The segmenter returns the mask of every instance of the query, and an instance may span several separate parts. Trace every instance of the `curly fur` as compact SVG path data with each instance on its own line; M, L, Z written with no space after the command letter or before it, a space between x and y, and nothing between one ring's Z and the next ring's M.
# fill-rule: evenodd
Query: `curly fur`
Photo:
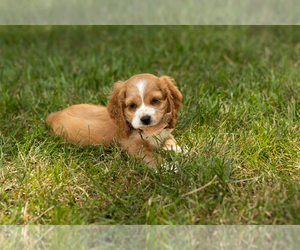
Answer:
M163 90L166 94L169 106L168 107L168 112L171 112L172 116L171 120L169 122L168 128L174 129L175 127L175 125L178 119L178 115L177 113L179 110L181 106L182 100L182 95L178 89L176 88L174 80L170 78L167 76L163 76L159 79L164 83L160 85L162 86L162 90L162 92Z

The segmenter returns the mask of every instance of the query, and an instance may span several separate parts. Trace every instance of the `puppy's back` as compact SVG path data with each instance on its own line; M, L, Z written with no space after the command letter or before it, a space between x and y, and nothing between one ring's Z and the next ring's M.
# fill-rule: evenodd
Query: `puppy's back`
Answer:
M56 134L63 138L64 141L68 141L74 143L85 146L89 144L96 145L103 144L101 143L107 144L112 141L113 138L117 139L118 132L116 126L110 118L106 107L88 104L81 104L77 105L74 105L63 110L49 115L45 120L46 126L50 126Z

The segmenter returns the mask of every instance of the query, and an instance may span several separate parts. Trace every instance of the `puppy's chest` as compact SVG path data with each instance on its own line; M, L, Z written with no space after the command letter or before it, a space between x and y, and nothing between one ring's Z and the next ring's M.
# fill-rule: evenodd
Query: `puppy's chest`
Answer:
M147 138L142 134L142 139L148 141L152 146L157 147L158 147L168 139L170 138L170 135L172 131L172 129L164 129L160 134L155 136L151 136Z

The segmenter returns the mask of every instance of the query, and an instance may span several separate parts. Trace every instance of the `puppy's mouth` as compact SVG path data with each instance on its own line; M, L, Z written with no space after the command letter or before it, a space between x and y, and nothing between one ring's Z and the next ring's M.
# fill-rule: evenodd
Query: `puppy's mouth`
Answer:
M153 122L149 124L143 124L139 127L149 127L154 126L158 123L153 123Z
M158 122L152 122L149 124L142 124L139 126L135 128L138 129L145 127L150 127L154 126L158 124Z

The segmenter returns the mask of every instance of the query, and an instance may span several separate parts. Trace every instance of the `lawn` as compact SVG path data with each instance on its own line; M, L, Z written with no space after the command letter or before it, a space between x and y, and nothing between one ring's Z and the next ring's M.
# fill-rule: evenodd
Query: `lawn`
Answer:
M28 225L66 224L220 224L300 224L300 129L299 125L300 87L300 27L294 26L0 26L0 224ZM44 119L49 114L74 104L87 103L106 105L111 88L116 81L128 79L132 75L146 72L173 77L183 95L183 103L174 134L179 143L188 149L188 153L184 155L161 153L169 164L177 164L177 173L158 167L157 173L146 167L141 161L129 158L119 147L107 148L68 146L51 134L44 125Z

